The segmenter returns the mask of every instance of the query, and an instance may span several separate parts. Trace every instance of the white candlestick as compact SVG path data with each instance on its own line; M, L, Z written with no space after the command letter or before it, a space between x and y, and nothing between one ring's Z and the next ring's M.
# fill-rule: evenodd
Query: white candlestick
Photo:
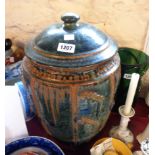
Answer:
M120 124L120 130L126 130L128 126L128 122L131 120L129 118L121 117Z
M127 96L124 109L124 114L126 115L130 114L130 113L132 106L133 101L135 94L139 79L140 75L136 73L133 73L131 77L131 79L129 87Z

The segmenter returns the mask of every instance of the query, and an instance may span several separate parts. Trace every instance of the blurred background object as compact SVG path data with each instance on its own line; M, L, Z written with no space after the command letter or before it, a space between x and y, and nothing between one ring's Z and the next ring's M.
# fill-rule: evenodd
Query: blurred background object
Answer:
M145 140L141 142L141 149L144 155L149 155L149 139L148 138L146 139Z
M137 139L139 143L143 143L141 142L149 138L149 123L148 123L144 130L140 133L137 135L136 139ZM148 91L146 98L145 97L145 102L147 105L148 107L149 105L149 93Z
M14 83L20 80L21 76L21 70L20 65L21 67L22 60L24 56L24 49L13 44L11 39L10 38L6 38L5 41L5 84L8 85L14 85Z

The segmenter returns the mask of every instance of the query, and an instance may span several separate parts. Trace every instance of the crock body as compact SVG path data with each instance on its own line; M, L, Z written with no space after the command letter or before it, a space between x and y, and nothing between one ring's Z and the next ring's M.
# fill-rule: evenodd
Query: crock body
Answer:
M76 54L76 47L74 54L70 53L65 53L66 55L53 54L49 54L49 52L45 52L41 53L42 51L35 48L32 43L27 45L26 50L27 56L24 58L22 68L23 66L23 81L30 93L35 107L37 116L39 117L45 130L51 135L63 141L69 142L80 143L86 141L90 139L102 130L109 116L111 110L114 104L114 97L120 78L120 60L119 56L117 52L117 47L109 49L110 53L112 50L115 53L110 56L105 58L104 52L108 48L101 49L94 52L89 51L85 53L80 53ZM76 35L71 29L69 32ZM39 54L36 57L35 52ZM104 58L104 61L99 59Z

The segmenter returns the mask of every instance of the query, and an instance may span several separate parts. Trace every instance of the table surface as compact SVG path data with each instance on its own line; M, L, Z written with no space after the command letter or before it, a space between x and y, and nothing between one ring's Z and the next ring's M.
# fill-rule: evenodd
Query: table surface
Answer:
M111 112L110 116L105 126L100 133L93 138L88 142L81 144L77 145L70 143L63 142L58 140L51 136L47 133L46 132L41 125L40 120L36 117L35 117L27 123L27 125L28 131L30 136L40 136L45 137L52 140L53 141L58 145L59 145L66 155L90 155L90 149L97 140L102 138L104 137L108 137L109 132L112 127L118 125L120 120L120 118L119 114L115 112ZM145 104L145 100L141 98L140 98L135 102L134 107L136 113L129 123L129 129L133 132L134 136L134 145L132 151L135 151L140 149L140 146L137 140L136 141L136 136L145 129L146 126L149 121L148 115L149 113L149 109L147 105Z

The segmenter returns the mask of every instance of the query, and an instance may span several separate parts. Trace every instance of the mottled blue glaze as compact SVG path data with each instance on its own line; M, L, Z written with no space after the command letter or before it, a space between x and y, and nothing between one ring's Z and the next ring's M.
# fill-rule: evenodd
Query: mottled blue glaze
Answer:
M100 131L101 131L105 124L109 116L111 110L114 104L114 99L113 101L114 94L112 94L111 85L112 79L108 78L98 83L84 86L79 86L77 94L78 101L75 115L73 115L72 107L75 104L71 102L71 90L69 86L63 87L64 88L58 87L54 87L46 85L38 80L35 81L32 89L31 82L32 77L24 71L25 82L26 80L26 85L30 85L32 90L33 89L35 93L33 95L36 99L37 103L37 107L39 110L38 116L39 116L46 131L53 136L61 140L69 142L82 142L87 141L96 135ZM119 70L114 73L115 84L115 88L113 91L115 92L120 78L119 74ZM72 119L74 119L74 123L78 126L75 132L73 124ZM65 92L64 98L60 97L64 90ZM88 92L87 96L82 95L86 92ZM75 140L73 139L76 134L77 139ZM50 109L52 104L54 110ZM49 98L51 94L54 98ZM61 99L58 103L57 99ZM53 120L55 116L56 120ZM88 122L87 124L87 120L89 120ZM90 96L89 94L90 91Z
M33 103L35 104L36 112L41 121L43 126L49 134L63 141L78 143L90 140L94 136L103 128L109 116L111 109L114 104L114 97L120 78L120 60L117 52L118 48L117 43L110 37L93 26L89 24L77 22L79 18L76 14L68 13L61 17L64 23L55 24L46 29L36 37L36 38L29 42L25 48L26 57L23 62L23 79L26 86L32 94ZM58 47L59 43L71 44L75 46L75 51L73 53L59 52ZM74 40L65 40L63 36L70 34L74 36Z
M63 151L53 142L45 138L36 136L27 136L29 137L22 138L14 141L10 143L5 146L5 155L10 155L16 151L20 150L21 149L31 147L35 147L40 149L44 151L49 155L64 155Z
M64 22L65 23L58 23L51 25L42 32L36 36L33 40L28 43L25 48L25 53L28 57L37 62L43 64L55 66L60 67L62 66L68 68L73 67L80 67L93 64L102 62L107 60L108 59L112 58L112 56L116 54L118 47L117 43L109 36L103 32L92 25L87 23L85 23L77 22L79 18L75 20L77 16L75 14L71 13L70 15L66 14L61 18ZM59 43L63 43L75 45L75 52L71 53L63 52L61 52L57 50ZM85 58L75 59L72 61L67 61L68 56L69 57L75 57L75 58L82 55L87 55ZM66 35L73 35L75 39L69 40L65 40L64 37ZM66 57L66 59L61 59L61 57Z
M31 120L34 116L35 114L34 105L32 100L31 95L29 91L24 85L22 81L20 81L14 84L18 87L18 90L22 104L23 107L25 120L27 121Z

